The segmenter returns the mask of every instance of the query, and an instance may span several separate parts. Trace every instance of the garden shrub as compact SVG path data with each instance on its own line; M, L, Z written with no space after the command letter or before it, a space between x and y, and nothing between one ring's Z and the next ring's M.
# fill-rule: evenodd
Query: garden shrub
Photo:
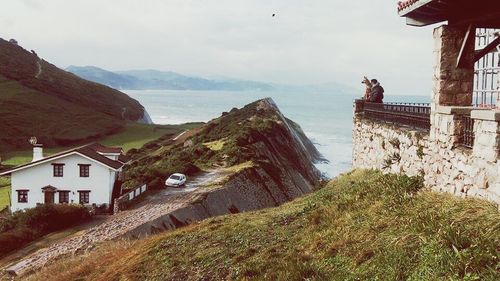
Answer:
M49 233L77 225L89 219L90 215L88 211L85 207L78 205L69 205L47 204L16 212L10 217L0 223L0 257L33 241Z

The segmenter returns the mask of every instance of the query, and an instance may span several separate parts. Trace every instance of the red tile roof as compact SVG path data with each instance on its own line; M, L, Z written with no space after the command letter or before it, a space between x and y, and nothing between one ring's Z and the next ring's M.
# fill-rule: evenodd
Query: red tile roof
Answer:
M118 162L119 161L123 163L128 163L131 159L130 157L123 154L120 154L118 158Z
M94 146L92 146L96 144L92 144L92 145L81 147L74 150L86 156L104 164L115 169L120 169L123 165L123 163L111 159L99 153L100 151L96 150Z
M115 148L102 146L101 144L96 143L92 143L55 154L33 162L18 166L6 171L0 173L0 175L6 175L10 173L19 169L26 168L46 161L52 159L56 158L73 153L79 153L94 160L114 169L118 169L122 167L128 158L121 154L122 150L121 148ZM120 153L119 161L113 160L99 153Z
M90 144L89 147L98 152L103 153L120 153L120 155L123 151L122 148L118 147L107 147L102 145L98 143L92 143L94 144Z
M403 1L399 1L397 2L398 8L398 12L399 12L413 5L420 0L405 0Z

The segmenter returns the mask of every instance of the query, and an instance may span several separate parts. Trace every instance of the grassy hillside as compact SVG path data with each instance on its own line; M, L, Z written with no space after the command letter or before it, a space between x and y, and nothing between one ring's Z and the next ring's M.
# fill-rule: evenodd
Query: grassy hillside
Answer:
M372 171L354 171L331 182L318 192L276 208L215 218L197 224L142 240L130 242L110 242L85 255L64 259L31 276L28 280L311 280L500 280L500 215L495 206L483 201L471 199L464 200L447 195L421 191L421 179L403 176L385 175Z
M84 80L70 73L63 71L20 47L0 39L0 114L2 118L0 124L0 152L28 146L27 139L35 134L45 145L56 146L66 145L89 138L97 138L114 133L119 130L129 121L135 121L143 117L143 108L137 101L118 91L96 83Z
M42 143L52 146L82 139L92 136L96 137L116 132L123 126L123 122L109 116L86 107L76 105L64 100L53 97L23 86L17 82L6 78L0 75L0 114L1 118L0 127L1 132L0 139L0 152L28 146L28 137L34 135L38 137Z
M201 126L201 123L195 123L176 125L152 125L133 123L128 123L122 130L113 135L95 140L106 146L114 146L121 147L126 151L127 151L133 148L137 149L142 147L143 145L164 135L175 135L187 130ZM30 148L29 150L24 150L7 152L0 155L2 158L2 163L6 165L20 165L31 161L33 152ZM43 149L46 156L71 148L72 146L64 146L47 149Z

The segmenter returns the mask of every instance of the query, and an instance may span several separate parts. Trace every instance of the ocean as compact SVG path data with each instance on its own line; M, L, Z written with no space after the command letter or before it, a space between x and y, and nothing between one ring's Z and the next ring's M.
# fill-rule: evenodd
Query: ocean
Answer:
M229 111L235 107L239 108L261 98L270 97L274 100L284 115L299 124L321 153L330 162L317 164L318 168L328 177L334 177L351 169L352 165L351 155L352 149L352 133L353 95L321 92L271 92L249 91L241 92L219 91L185 91L163 90L127 90L127 94L136 99L144 106L156 124L178 124L190 122L208 121L219 116L225 111ZM385 101L424 102L429 102L429 96L396 96L386 95Z

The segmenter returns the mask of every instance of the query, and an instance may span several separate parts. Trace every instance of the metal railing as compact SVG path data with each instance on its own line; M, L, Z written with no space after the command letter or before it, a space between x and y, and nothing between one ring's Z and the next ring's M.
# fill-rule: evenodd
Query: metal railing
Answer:
M363 100L355 100L356 108L356 113L363 113L365 117L378 120L396 124L403 125L419 129L430 130L430 113L431 111L430 104L426 103L377 103L367 102Z
M461 118L462 126L462 130L460 138L460 145L467 148L473 148L475 138L474 129L474 119L470 118L472 117L468 115L462 115Z

